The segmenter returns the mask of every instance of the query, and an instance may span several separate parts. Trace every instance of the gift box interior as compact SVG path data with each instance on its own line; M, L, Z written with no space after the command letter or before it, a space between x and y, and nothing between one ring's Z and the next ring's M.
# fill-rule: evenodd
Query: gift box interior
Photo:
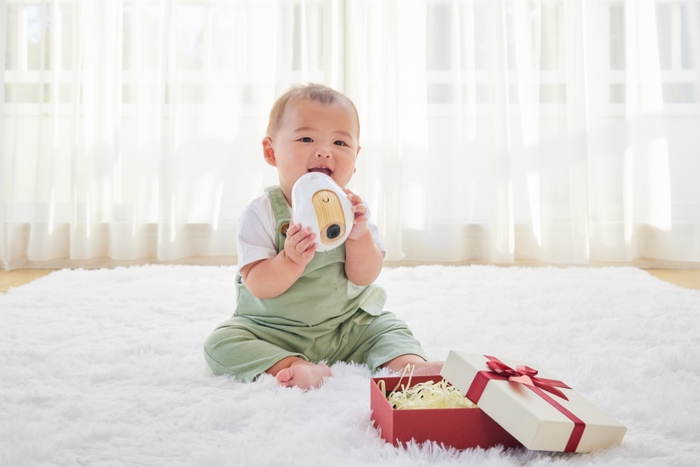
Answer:
M477 448L475 447L487 448L499 445L509 448L522 446L521 444L479 408L398 409L393 409L386 397L399 383L400 377L380 377L370 379L370 402L373 420L383 439L396 446L408 443L413 440L417 443L432 441L458 449ZM419 383L430 381L437 383L444 379L440 375L432 376L415 376L411 378L411 387ZM379 384L382 379L387 391L382 391ZM404 383L408 382L408 378L404 378Z

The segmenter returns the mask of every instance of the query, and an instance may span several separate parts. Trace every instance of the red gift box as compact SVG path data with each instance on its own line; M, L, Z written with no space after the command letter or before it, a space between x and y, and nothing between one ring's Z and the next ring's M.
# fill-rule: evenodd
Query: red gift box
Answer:
M371 417L384 440L396 446L404 445L412 440L418 443L431 441L458 449L477 448L475 447L487 448L499 445L509 448L522 446L519 442L479 408L400 409L393 409L387 398L388 394L380 390L379 381L384 381L388 393L399 383L400 377L382 377L370 379L370 393ZM432 376L412 376L411 387L419 383L430 381L437 383L443 380L440 375Z

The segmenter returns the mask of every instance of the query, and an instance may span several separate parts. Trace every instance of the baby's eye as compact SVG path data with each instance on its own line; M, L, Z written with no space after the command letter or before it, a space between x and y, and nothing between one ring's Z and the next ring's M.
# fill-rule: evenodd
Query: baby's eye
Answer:
M336 145L343 146L347 146L345 142L338 140L340 141L335 141L334 144Z
M313 142L312 138L308 137L303 137L299 139L301 140L299 141L307 143Z

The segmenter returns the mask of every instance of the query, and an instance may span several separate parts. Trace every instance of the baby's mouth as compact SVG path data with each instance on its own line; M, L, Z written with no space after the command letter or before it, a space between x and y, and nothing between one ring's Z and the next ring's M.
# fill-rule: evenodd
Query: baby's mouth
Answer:
M315 167L308 170L310 172L318 172L323 173L329 176L331 176L332 172L329 168L321 166L317 167Z

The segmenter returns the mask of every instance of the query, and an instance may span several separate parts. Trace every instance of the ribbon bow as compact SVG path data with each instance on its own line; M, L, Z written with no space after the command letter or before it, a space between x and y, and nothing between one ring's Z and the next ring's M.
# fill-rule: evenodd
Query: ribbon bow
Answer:
M490 371L484 370L478 371L466 394L467 398L478 405L481 396L490 380L497 380L521 383L526 386L563 414L575 424L565 448L565 452L575 452L581 439L586 426L582 419L577 416L552 397L543 391L546 391L568 401L567 397L556 387L572 389L561 381L537 377L538 370L524 365L517 366L515 370L495 357L486 355L487 360L486 364Z
M532 388L537 387L549 392L568 401L568 397L556 387L572 389L561 381L552 379L537 377L538 370L524 365L520 365L513 369L495 357L486 355L488 360L486 363L490 370L506 378L511 382L517 382L523 384Z

